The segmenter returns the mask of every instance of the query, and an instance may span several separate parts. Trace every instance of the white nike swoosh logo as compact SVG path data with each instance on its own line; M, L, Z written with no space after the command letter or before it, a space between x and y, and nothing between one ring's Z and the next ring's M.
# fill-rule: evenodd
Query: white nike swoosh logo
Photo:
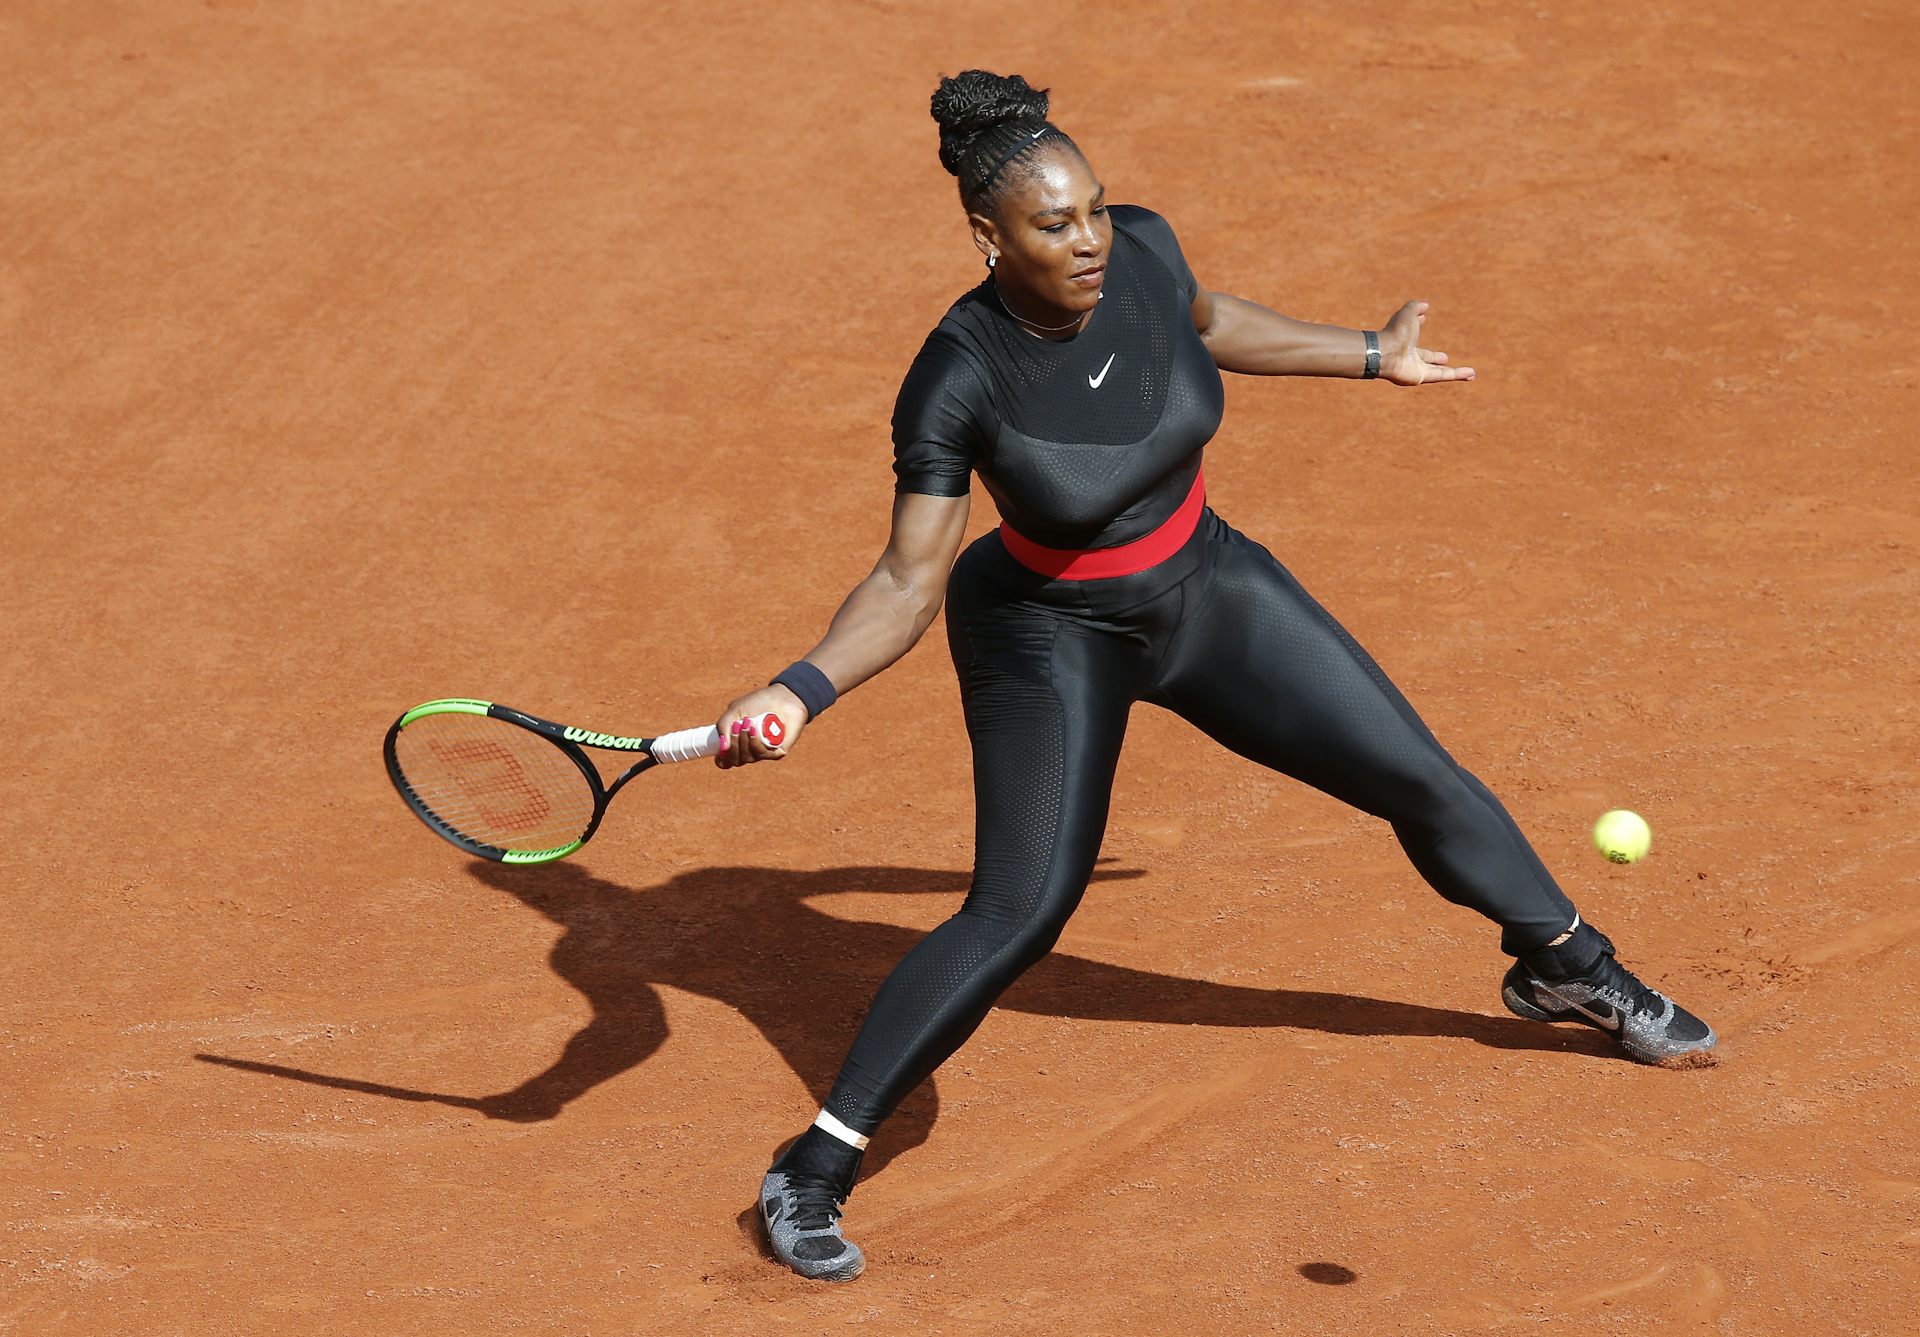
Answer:
M1588 1018L1604 1029L1611 1031L1617 1031L1620 1026L1620 1018L1618 1010L1614 1010L1610 1015L1603 1017L1571 1000L1564 1000L1576 1011Z
M1088 376L1090 388L1098 389L1103 382L1118 353L1110 355L1098 376Z

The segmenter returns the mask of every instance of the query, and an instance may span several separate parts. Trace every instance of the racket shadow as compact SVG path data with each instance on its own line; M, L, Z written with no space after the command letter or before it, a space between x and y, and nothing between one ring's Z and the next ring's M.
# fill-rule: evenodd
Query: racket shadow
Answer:
M496 1119L531 1123L555 1118L572 1100L648 1061L668 1037L665 1012L654 986L664 985L721 1001L752 1023L819 1102L823 1100L876 988L927 929L834 917L809 902L834 893L962 896L970 877L959 871L879 866L800 870L722 865L685 871L643 892L602 879L571 863L515 869L476 859L468 870L478 881L520 901L564 929L548 957L552 970L586 997L594 1013L549 1066L507 1091L478 1097L410 1088L221 1055L197 1054L203 1062L363 1094L470 1109ZM1016 1011L1078 1019L1313 1030L1344 1035L1456 1036L1495 1048L1602 1054L1606 1044L1583 1030L1559 1030L1513 1019L1339 993L1220 984L1103 963L1055 951L1027 972L997 1004ZM869 1174L926 1139L939 1112L938 1073L904 1102L868 1150ZM1141 871L1101 866L1094 882L1139 877Z

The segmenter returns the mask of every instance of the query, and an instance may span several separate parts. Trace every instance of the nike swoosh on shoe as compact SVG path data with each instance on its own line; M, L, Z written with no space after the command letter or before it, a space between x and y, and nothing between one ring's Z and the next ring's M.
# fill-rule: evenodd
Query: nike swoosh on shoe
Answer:
M1607 1015L1603 1016L1578 1003L1563 999L1568 1002L1570 1007L1592 1021L1603 1029L1617 1032L1621 1026L1620 1012L1613 1008Z

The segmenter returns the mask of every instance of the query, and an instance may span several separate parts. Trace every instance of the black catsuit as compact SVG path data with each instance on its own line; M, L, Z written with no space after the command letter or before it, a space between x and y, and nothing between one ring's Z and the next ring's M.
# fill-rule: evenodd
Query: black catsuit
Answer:
M1008 544L1091 551L1153 538L1195 493L1203 449L1218 427L1224 402L1220 375L1189 313L1198 287L1165 220L1143 208L1115 206L1104 298L1074 338L1047 342L1022 332L984 283L956 303L929 337L905 379L893 419L898 491L961 497L977 470L1013 536L988 533L958 558L947 591L948 630L974 756L976 827L975 877L961 908L905 956L881 987L827 1101L828 1112L868 1134L971 1034L1003 990L1052 947L1083 894L1100 845L1129 709L1139 700L1170 709L1233 751L1388 821L1417 870L1442 895L1503 925L1503 949L1514 955L1543 946L1570 927L1576 913L1496 797L1450 757L1370 657L1270 554L1206 509L1178 550L1144 571L1095 580L1045 576L1014 559Z

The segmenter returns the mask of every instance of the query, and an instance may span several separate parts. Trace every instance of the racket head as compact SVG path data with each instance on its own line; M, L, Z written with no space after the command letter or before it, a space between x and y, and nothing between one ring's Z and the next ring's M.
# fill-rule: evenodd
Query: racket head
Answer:
M533 718L489 702L462 697L427 702L402 714L388 731L383 748L388 775L400 797L428 828L467 853L504 863L531 864L550 862L574 852L593 834L605 809L608 793L596 769L579 748L561 736L557 725L535 730Z

